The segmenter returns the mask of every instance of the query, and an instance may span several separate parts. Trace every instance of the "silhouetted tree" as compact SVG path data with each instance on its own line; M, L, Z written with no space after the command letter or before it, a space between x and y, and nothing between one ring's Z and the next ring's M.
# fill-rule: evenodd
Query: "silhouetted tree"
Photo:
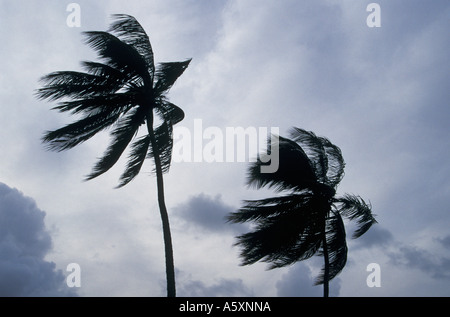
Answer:
M114 20L107 32L98 31L84 32L86 43L98 53L101 62L84 61L82 65L86 72L62 71L51 73L42 78L43 88L37 89L37 97L51 101L60 100L57 106L53 108L61 112L68 112L81 115L80 119L59 129L45 133L43 140L50 150L61 151L70 149L94 136L100 132L110 128L112 141L103 156L96 164L85 180L90 180L106 172L117 162L128 146L130 149L127 166L120 179L118 187L124 186L137 176L146 158L153 158L157 183L158 200L162 223L165 248L167 283L167 294L171 297L176 295L172 243L168 215L164 199L163 173L168 172L171 161L173 142L173 126L184 118L184 111L168 101L166 94L178 78L189 65L191 59L181 62L170 62L162 63L155 67L152 48L147 34L134 17L127 15L119 14L113 16ZM146 128L145 135L137 137L138 132L143 124Z
M260 188L267 186L285 195L264 199L245 201L243 207L228 216L228 221L235 223L251 222L255 224L253 231L237 237L237 245L241 246L242 265L248 265L260 261L271 263L270 269L282 267L307 259L316 254L323 256L325 264L315 283L324 285L324 298L329 296L329 282L344 268L347 258L346 234L342 216L357 222L358 227L354 233L353 238L357 238L364 234L376 221L371 211L371 206L360 197L346 194L342 197L336 197L336 189L344 174L344 161L340 149L325 138L317 136L313 133L294 127L290 132L291 139L280 137L278 143L269 146L268 155L274 146L278 146L279 156L279 169L274 173L261 173L261 166L269 160L266 154L261 155L248 169L248 185Z

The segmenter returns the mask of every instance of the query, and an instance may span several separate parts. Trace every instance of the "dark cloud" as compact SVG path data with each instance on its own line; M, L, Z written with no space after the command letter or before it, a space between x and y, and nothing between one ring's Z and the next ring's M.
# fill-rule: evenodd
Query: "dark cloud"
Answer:
M450 235L447 236L443 238L437 238L436 240L440 242L446 249L450 249Z
M396 251L387 253L389 254L391 263L410 269L417 269L429 275L435 279L450 279L450 257L436 254L416 246L402 245Z
M411 269L417 269L429 275L433 278L450 278L450 258L444 254L439 254L432 245L427 249L411 244L407 244L394 238L391 232L385 229L379 225L375 225L365 234L356 241L353 250L357 251L366 248L377 248L383 251L389 258L391 264ZM436 241L446 249L450 249L450 235L443 238L432 238L431 241Z
M52 247L51 237L44 224L45 213L39 209L31 198L26 197L17 190L0 183L0 296L76 296L75 290L67 287L65 277L61 270L56 270L55 263L46 261L44 258Z
M385 229L380 225L376 224L369 229L364 235L358 238L355 242L355 249L374 247L379 247L386 246L393 241L393 235L389 230ZM347 232L347 236L351 236L351 234Z
M239 225L227 223L226 217L232 212L236 210L236 208L226 204L222 199L220 195L213 197L203 193L189 198L187 202L180 204L174 208L174 215L180 218L189 226L196 226L212 232L222 233L226 231L231 231L236 233L241 232L244 226L243 225Z

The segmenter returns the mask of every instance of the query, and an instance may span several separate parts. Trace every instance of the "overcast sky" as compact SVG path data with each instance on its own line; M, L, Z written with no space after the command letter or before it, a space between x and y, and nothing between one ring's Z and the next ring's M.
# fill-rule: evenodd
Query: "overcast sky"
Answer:
M381 27L368 28L366 6L373 1L223 0L78 1L81 11L81 27L68 27L67 1L0 0L0 110L0 295L117 296L162 296L166 295L163 240L151 161L147 161L139 177L122 189L114 189L124 166L122 161L108 173L92 181L82 182L108 144L108 133L103 134L65 153L47 152L40 141L43 132L70 122L71 118L49 110L54 104L37 100L33 95L41 76L56 70L80 70L80 61L96 59L94 52L82 43L81 31L107 30L114 12L134 15L149 34L157 62L193 59L189 67L170 92L170 100L185 110L186 117L179 125L193 131L195 119L202 119L203 128L216 127L224 132L227 127L276 127L284 137L291 126L296 126L326 137L341 148L346 164L345 175L337 194L354 193L371 202L379 223L360 239L349 242L349 259L344 271L330 283L331 296L450 296L450 166L449 53L450 5L448 0L403 0L377 1L381 9ZM249 228L224 223L223 217L240 207L242 200L274 196L269 190L256 191L245 187L247 162L214 163L174 162L169 173L165 175L166 199L171 222L178 296L322 296L322 286L312 286L324 259L319 257L285 268L268 271L266 263L240 267L239 249L233 246L236 236ZM71 262L81 266L81 288L70 288L66 285L67 267ZM366 269L370 263L380 264L381 287L368 287L366 280L370 273Z

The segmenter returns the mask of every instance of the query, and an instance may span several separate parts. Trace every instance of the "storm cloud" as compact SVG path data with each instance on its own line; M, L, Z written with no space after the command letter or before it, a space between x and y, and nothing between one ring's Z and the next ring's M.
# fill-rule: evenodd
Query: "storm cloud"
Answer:
M184 203L177 205L174 209L174 216L178 217L183 220L186 226L195 226L211 233L221 233L226 232L239 233L246 229L246 225L241 225L231 224L227 222L227 216L236 210L236 208L226 204L219 194L213 197L203 193L191 197Z
M66 285L66 278L62 271L56 269L56 264L45 260L45 257L52 247L52 238L44 223L45 213L37 207L34 200L25 196L16 189L11 188L0 182L0 296L73 296L77 293Z

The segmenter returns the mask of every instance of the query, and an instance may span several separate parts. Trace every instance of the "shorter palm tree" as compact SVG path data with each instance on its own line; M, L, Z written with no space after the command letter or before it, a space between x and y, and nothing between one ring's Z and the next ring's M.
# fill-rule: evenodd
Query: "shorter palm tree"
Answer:
M293 128L290 133L291 139L279 137L277 143L269 145L267 154L261 155L248 169L248 185L259 189L266 186L284 195L265 199L245 201L243 207L229 215L228 220L234 223L253 222L255 226L253 231L237 237L237 245L242 247L241 256L243 260L242 265L249 265L261 261L271 263L270 269L284 267L309 258L316 254L323 256L325 264L316 280L316 285L324 284L324 298L329 296L329 282L341 272L347 262L347 252L346 235L343 217L357 221L357 227L352 238L357 238L364 234L376 221L369 205L361 197L347 194L341 197L336 197L336 189L344 174L344 162L341 150L327 139L298 128ZM261 173L261 167L267 162L273 146L277 146L279 154L279 169L274 173Z

